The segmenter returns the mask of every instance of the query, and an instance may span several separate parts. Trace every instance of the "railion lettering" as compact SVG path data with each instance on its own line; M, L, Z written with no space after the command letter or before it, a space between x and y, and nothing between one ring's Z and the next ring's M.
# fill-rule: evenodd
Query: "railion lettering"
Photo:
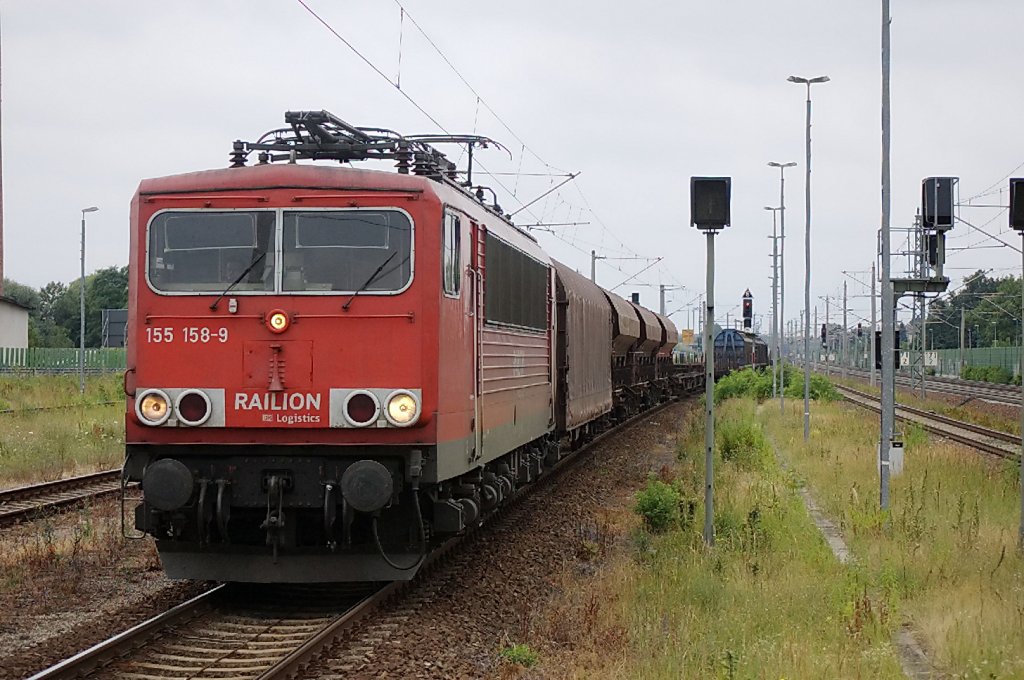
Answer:
M235 393L234 402L235 411L319 411L321 407L322 395L318 393L298 392L272 392L259 394Z

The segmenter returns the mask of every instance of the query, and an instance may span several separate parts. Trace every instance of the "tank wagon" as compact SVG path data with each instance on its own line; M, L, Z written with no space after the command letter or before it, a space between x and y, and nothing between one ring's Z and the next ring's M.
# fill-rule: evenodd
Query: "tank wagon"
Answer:
M701 366L673 364L670 354L678 333L670 320L624 300L548 257L532 236L517 227L468 180L460 182L455 167L434 145L452 141L472 149L494 143L482 137L405 137L386 130L352 126L324 111L286 113L286 126L252 142L235 142L229 168L144 180L131 203L131 219L125 479L140 482L144 497L135 509L135 527L154 538L166 573L173 578L261 582L376 581L412 578L433 543L479 523L511 496L598 432L666 399L701 388ZM313 165L299 160L358 161L395 160L397 172Z
M757 334L749 331L734 329L724 329L716 336L714 344L714 357L716 378L736 370L751 366L757 368L762 368L769 365L769 351L767 343Z

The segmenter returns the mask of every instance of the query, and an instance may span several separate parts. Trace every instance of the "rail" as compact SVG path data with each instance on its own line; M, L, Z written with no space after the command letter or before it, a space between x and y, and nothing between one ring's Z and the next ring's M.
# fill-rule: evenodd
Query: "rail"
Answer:
M926 392L929 391L956 396L966 397L968 402L974 398L1012 405L1021 405L1021 390L1020 386L986 382L982 381L973 381L941 376L927 376L925 383ZM921 383L919 379L897 374L895 379L897 386L908 389L917 389ZM870 374L864 370L847 368L847 376L860 380L866 380ZM840 375L841 368L832 367L832 378Z
M477 534L529 494L559 478L598 444L629 429L643 419L651 417L678 400L672 398L604 432L560 460L534 483L520 488L507 503L487 517L481 526L448 540L431 551L416 580L374 584L351 584L331 587L317 586L252 586L245 584L223 584L32 676L29 680L59 680L84 677L123 678L156 677L194 677L202 671L204 677L258 678L262 680L296 676L330 646L346 636L353 626L424 578L468 538Z
M92 408L115 405L124 405L124 399L116 400L93 402L87 402L46 406L15 408L0 409L0 415L19 415L44 412L55 411L77 408Z
M911 422L919 425L926 430L991 455L1004 459L1018 460L1020 448L1020 438L1008 433L984 427L913 407L896 404L896 418L905 422ZM850 402L876 412L880 412L880 399L870 394L842 386L837 385L836 389Z
M84 502L117 492L120 487L121 469L98 472L70 478L8 489L0 492L0 527L17 523L54 509Z

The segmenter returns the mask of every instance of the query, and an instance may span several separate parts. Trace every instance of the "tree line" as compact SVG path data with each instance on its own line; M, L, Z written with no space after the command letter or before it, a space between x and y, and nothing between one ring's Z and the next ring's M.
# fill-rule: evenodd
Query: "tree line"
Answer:
M938 349L960 347L961 314L963 314L965 347L1013 346L1019 344L1022 288L1020 278L1012 276L1002 277L989 277L983 269L966 278L964 284L952 294L931 302L927 319L928 347Z
M77 279L69 283L53 281L38 289L4 278L4 295L29 308L29 347L75 347L79 345L80 319L80 283ZM87 347L100 347L102 339L102 309L122 309L127 307L128 283L128 268L115 266L98 270L85 278L85 343Z

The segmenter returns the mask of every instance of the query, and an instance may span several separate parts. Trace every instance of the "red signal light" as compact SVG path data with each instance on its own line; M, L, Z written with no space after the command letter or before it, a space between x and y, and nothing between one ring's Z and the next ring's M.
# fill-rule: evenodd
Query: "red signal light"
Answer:
M359 427L369 425L377 419L380 407L376 399L370 394L366 392L357 392L350 395L345 403L345 415L352 425Z

